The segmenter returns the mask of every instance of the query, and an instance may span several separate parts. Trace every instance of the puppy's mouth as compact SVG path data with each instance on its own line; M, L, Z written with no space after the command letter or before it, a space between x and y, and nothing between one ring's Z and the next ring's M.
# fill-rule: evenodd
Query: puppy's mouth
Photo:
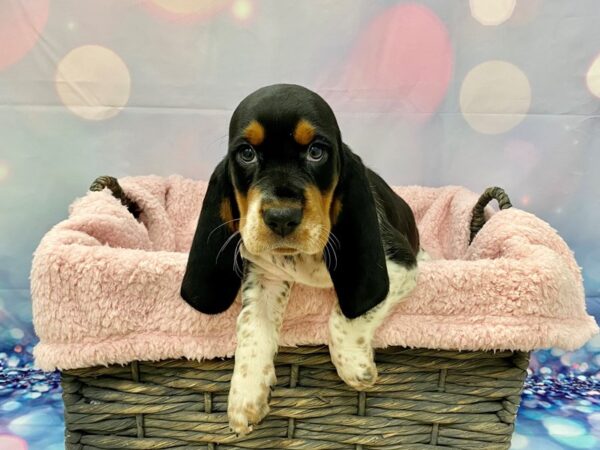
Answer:
M301 250L291 247L279 247L272 249L272 252L276 254L283 255L293 255L301 252L299 251Z
M290 256L308 252L309 249L296 240L280 238L272 238L267 240L245 239L242 237L246 250L252 254L259 255Z

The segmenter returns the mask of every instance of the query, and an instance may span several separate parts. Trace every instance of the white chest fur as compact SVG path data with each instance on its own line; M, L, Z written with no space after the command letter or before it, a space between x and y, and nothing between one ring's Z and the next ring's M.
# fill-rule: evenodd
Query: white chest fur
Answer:
M242 257L252 262L257 266L256 268L265 274L285 281L296 282L314 287L325 288L332 287L332 281L328 270L324 262L322 255L311 255L301 254L290 256L262 255L255 255L248 252L242 244L240 251Z

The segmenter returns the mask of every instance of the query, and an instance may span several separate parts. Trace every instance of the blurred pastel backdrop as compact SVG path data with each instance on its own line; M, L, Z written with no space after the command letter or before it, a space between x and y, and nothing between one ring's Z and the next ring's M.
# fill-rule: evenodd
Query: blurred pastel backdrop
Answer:
M600 7L597 0L425 0L419 1L353 0L0 0L0 450L56 450L63 447L59 375L43 373L34 368L30 352L36 340L32 326L28 278L33 251L48 228L66 217L68 205L85 191L96 175L108 174L115 176L177 173L194 179L207 179L226 149L228 121L234 107L246 95L260 86L280 82L298 83L318 91L330 102L337 114L345 141L392 184L463 185L477 192L492 184L506 188L516 206L537 214L557 229L574 251L584 274L589 312L600 320ZM513 449L600 449L600 338L595 338L578 351L544 350L534 353L513 442Z

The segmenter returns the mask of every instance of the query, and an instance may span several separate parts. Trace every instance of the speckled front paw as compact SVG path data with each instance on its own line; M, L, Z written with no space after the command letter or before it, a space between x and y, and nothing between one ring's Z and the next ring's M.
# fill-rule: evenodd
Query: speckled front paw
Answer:
M269 403L271 388L275 383L275 373L272 365L266 368L260 373L250 373L242 368L239 373L234 373L231 384L228 402L228 414L230 429L238 435L243 436L249 434L253 429L253 425L259 424L269 412Z
M366 347L357 348L339 347L330 347L332 360L341 379L347 384L358 391L362 391L371 387L375 384L378 375L376 366L373 359L373 349Z

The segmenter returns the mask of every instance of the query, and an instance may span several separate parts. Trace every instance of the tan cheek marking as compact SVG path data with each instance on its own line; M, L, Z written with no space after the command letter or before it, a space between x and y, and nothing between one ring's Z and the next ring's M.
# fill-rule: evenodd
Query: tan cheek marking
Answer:
M234 192L240 214L240 220L239 224L242 229L245 223L246 218L248 209L248 197L234 188Z
M293 135L296 142L301 145L308 145L313 139L315 135L315 127L309 122L305 119L301 119L296 126L295 130Z
M321 192L316 186L312 185L305 190L305 197L307 200L304 213L305 221L306 226L304 230L308 234L308 227L318 223L323 227L321 231L322 241L324 247L331 229L331 213L334 189L337 184L337 177L326 192Z
M317 223L327 226L327 220L329 208L329 204L331 200L331 196L326 194L324 195L316 186L312 185L306 189L305 194L306 199L307 199L305 215L308 222Z
M323 205L324 199L319 190L316 186L312 185L307 187L304 194L306 199L303 222L308 226L316 224L327 225L323 220Z
M336 224L340 213L342 208L342 203L340 199L338 198L333 201L333 204L331 210L331 220L332 224Z
M250 236L254 243L260 247L268 244L273 237L273 235L260 216L262 209L262 201L263 195L259 189L251 187L245 197L236 191L236 197L238 200L238 206L240 210L240 218L239 227L246 236ZM257 202L260 207L258 209L254 206Z
M321 201L322 213L323 217L327 217L330 221L330 214L333 197L333 189L326 191L322 196L322 203Z
M233 216L232 211L231 204L228 198L224 198L221 203L220 210L220 217L226 225L226 227L232 231L235 231L237 225L233 221Z
M265 131L263 126L256 120L252 120L245 128L243 134L250 144L255 145L260 145L264 141L265 135Z

